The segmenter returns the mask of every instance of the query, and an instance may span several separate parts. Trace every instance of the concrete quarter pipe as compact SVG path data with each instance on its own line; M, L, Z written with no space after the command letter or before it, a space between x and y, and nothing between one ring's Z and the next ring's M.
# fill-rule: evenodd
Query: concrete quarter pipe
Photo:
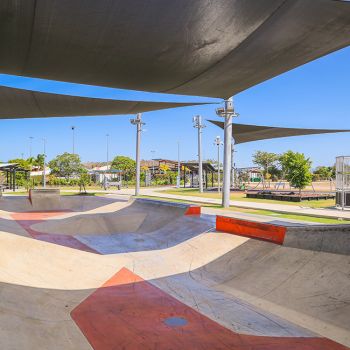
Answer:
M5 350L22 349L92 349L96 350L119 349L225 349L263 350L267 349L344 350L350 347L350 255L291 247L215 230L215 215L198 215L198 210L177 204L143 200L73 196L60 198L56 208L52 203L45 209L45 200L34 208L25 197L3 197L0 202L0 348Z

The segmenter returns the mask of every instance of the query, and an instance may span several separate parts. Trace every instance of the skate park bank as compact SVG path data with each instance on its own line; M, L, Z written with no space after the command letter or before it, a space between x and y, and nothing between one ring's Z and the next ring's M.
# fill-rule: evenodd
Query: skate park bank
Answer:
M350 344L349 306L348 302L350 286L350 259L348 250L348 230L346 225L295 225L270 222L264 223L200 213L200 207L145 199L134 199L123 196L96 197L90 196L60 196L55 193L40 194L39 198L16 197L4 196L0 201L0 238L3 252L0 258L2 309L0 316L0 346L7 349L31 348L52 349L151 349L157 346L162 349L347 349ZM283 242L271 242L271 238L280 237L284 229ZM226 228L217 224L224 219Z

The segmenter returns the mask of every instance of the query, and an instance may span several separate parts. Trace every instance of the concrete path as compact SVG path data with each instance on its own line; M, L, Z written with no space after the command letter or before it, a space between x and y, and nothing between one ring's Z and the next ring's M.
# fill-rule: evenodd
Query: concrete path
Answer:
M283 204L252 202L230 200L230 206L234 206L242 208L268 210L284 213L290 213L302 215L318 216L321 217L350 219L350 211L343 211L336 209L323 209L319 208L315 209L300 205L301 206L287 205ZM221 205L221 199L207 198L192 196L187 196L163 193L162 190L167 190L164 188L145 188L141 190L141 195L160 197L164 198L184 200L201 203L216 204ZM133 195L134 191L131 189L123 189L117 193Z

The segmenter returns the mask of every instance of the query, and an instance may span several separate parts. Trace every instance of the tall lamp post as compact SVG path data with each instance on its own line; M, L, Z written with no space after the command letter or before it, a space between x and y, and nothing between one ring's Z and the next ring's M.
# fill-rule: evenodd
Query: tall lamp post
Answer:
M154 178L154 170L155 172L154 167L154 155L156 151L154 150L149 151L151 152L152 156L152 175Z
M176 188L180 188L181 173L180 172L180 143L178 140L177 144L178 148L178 165L177 163L178 168L177 175L177 179Z
M46 186L46 138L41 139L43 140L43 149L44 155L43 153L44 158L43 171L43 187L45 190Z
M74 155L75 153L75 128L76 128L75 126L71 126L72 134L72 149Z
M106 169L108 172L109 164L109 136L111 135L107 134L106 135L106 159L107 163L106 165Z
M29 156L31 159L32 155L32 142L34 137L32 136L30 136L29 139Z
M140 192L140 147L141 139L142 125L146 125L145 124L142 120L142 114L138 112L135 119L130 120L131 124L136 125L136 175L135 196L138 196Z
M214 141L214 145L218 146L217 147L217 162L218 180L218 192L220 192L220 146L224 144L223 143L221 140L220 136L217 136Z
M226 208L230 206L230 190L231 180L230 182L231 174L231 165L232 157L231 153L232 145L232 118L239 115L235 113L233 103L233 97L229 97L225 102L224 108L218 108L216 111L217 115L224 118L224 155L223 178L222 205L222 206Z
M202 122L202 118L200 115L196 115L198 116L193 117L193 127L198 129L198 164L199 192L202 193L203 191L203 185L202 166L202 129L206 127Z

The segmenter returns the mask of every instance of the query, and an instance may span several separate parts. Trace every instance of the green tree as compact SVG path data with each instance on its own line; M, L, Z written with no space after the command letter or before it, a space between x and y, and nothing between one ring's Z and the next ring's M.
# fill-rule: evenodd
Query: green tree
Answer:
M114 158L111 164L111 168L114 169L119 170L130 173L135 173L136 167L136 162L132 159L128 157L119 155Z
M51 174L55 175L59 177L63 177L67 180L73 176L78 176L82 173L83 169L79 155L75 154L71 154L66 152L66 153L57 156L49 162L49 166L51 170Z
M45 155L43 154L38 154L36 158L34 160L32 164L39 167L41 169L43 169L44 165L44 163Z
M263 168L265 178L268 179L270 178L269 172L269 168L274 166L280 156L276 155L278 154L261 151L256 151L253 156L253 163Z
M301 190L311 183L312 178L311 169L311 162L309 158L305 158L305 155L301 153L290 151L288 151L281 156L279 160L286 178L292 186L299 189L299 194L301 194Z
M323 166L318 166L313 173L313 174L317 176L314 177L321 179L322 180L329 180L333 175L333 167Z

